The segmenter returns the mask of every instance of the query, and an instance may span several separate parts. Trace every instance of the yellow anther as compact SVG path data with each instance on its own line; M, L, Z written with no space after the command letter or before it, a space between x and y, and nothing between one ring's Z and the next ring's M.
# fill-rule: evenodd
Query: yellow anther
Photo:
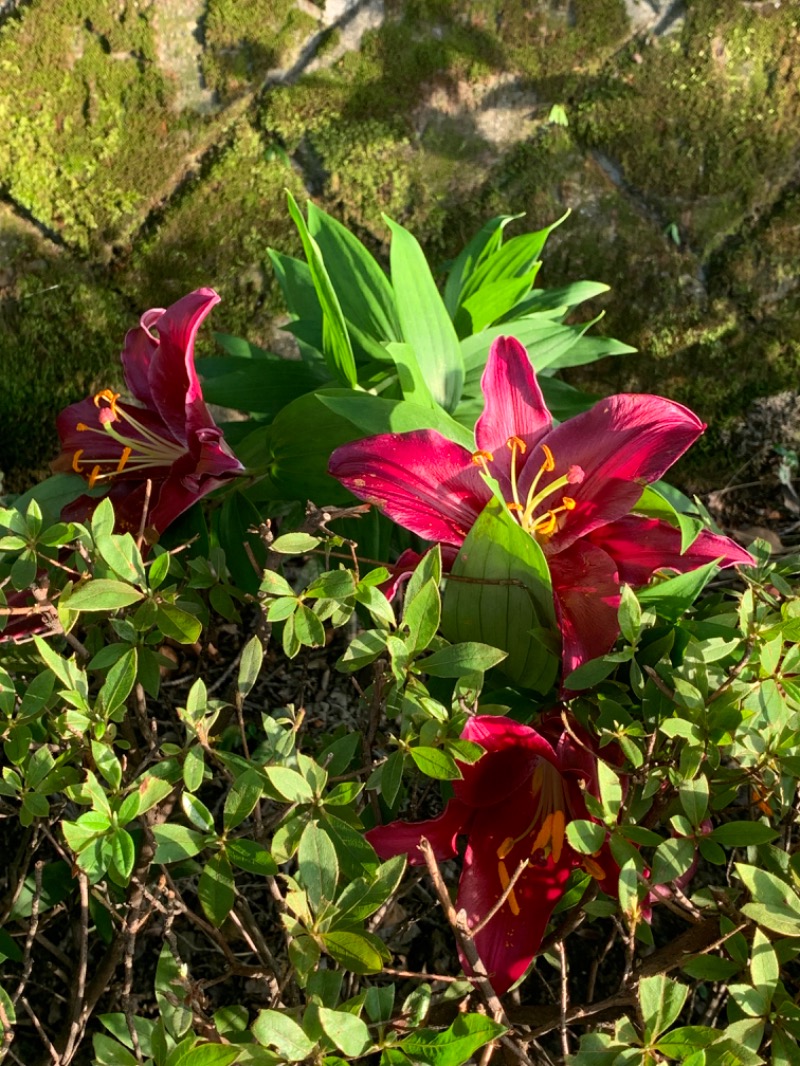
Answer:
M522 505L513 501L511 501L506 503L508 508L512 513L521 513L524 509Z
M126 446L123 451L116 467L116 473L120 473L122 472L132 453L132 447Z
M504 862L500 861L498 864L498 872L503 893L507 890L511 880ZM517 917L520 913L520 907L512 888L505 899L513 915Z
M507 441L506 444L509 449L513 451L517 450L524 455L527 450L527 446L524 440L517 436L510 436Z
M549 813L545 818L537 835L531 847L531 854L535 853L538 849L544 849L551 841L553 830L553 824L554 818L553 813Z
M88 431L90 427L83 422L79 422L76 426L76 431L83 432Z
M560 860L563 848L565 836L565 816L563 810L555 810L552 815L551 838L552 855L553 861L557 864Z
M562 497L562 504L564 509L570 511L575 509L577 505L575 499L568 497Z
M543 470L546 472L552 472L555 468L555 463L552 451L546 444L542 444L541 447L545 455L545 461L543 464Z
M483 450L476 450L471 457L473 462L477 465L483 465L488 462L492 462L494 459L493 453Z
M515 838L507 837L502 843L496 852L498 859L502 860L507 857L510 852L513 848L516 842Z
M582 864L583 869L594 879L600 881L605 879L606 875L602 867L592 858L586 855L583 859Z
M533 523L532 528L534 532L543 536L549 536L555 531L557 524L557 518L554 511L548 511Z
M488 464L494 461L493 453L483 450L478 450L473 452L471 457L474 464L482 468L483 472L488 476L490 476Z
M104 389L95 394L93 398L93 401L96 407L100 407L101 401L106 401L111 408L116 414L116 402L119 398L121 394L113 392L111 389Z
M83 454L83 449L79 449L74 453L72 461L72 468L76 473L80 473L80 458Z
M92 470L88 482L89 488L93 488L101 473L101 468L99 465L95 465Z

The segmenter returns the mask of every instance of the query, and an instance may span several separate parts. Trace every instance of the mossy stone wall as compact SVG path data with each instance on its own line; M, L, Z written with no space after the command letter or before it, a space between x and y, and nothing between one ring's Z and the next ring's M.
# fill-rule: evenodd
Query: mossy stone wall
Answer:
M526 212L522 226L537 228L571 209L572 215L551 240L542 277L548 286L587 276L614 287L594 308L607 312L601 327L641 350L580 374L592 388L661 391L695 408L711 427L686 477L710 486L731 466L722 431L757 397L799 387L800 365L796 237L800 223L800 12L794 3L635 0L328 0L324 8L306 0L30 0L3 8L0 35L0 467L13 490L44 469L56 446L53 421L60 407L118 376L118 353L125 331L147 307L164 305L199 284L217 287L224 299L214 314L214 328L270 343L282 305L265 256L268 245L295 252L299 246L286 212L284 190L314 198L385 256L384 211L415 230L435 262L444 262L490 214ZM555 103L567 112L567 128L548 121Z

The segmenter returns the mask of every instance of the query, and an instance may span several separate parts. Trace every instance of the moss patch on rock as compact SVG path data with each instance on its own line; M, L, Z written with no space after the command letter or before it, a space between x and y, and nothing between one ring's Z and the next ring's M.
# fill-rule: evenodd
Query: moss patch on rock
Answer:
M99 251L106 243L118 239L142 205L164 185L191 143L193 123L172 111L173 88L158 69L149 11L130 1L113 9L103 0L40 0L23 10L19 19L9 19L0 30L0 124L5 132L0 140L0 182L14 199L51 230L82 251Z
M646 45L636 41L604 71L597 84L582 86L575 110L575 125L582 143L614 159L624 180L646 198L665 224L674 223L703 258L751 215L771 203L796 155L796 133L800 119L800 16L794 4L772 9L761 5L723 5L702 0L691 5L681 33Z
M32 227L16 218L5 206L0 209L0 263L13 265L0 269L0 462L6 492L26 489L33 473L47 475L47 465L57 452L56 416L62 408L94 390L120 381L119 353L126 329L136 323L122 300L91 269L74 264L65 254L42 239Z
M294 0L232 0L208 0L203 21L204 51L202 65L206 83L224 101L258 87L271 70L285 66L295 58L298 48L319 26L319 21L297 7Z
M269 337L271 318L282 310L281 298L265 253L269 245L297 255L300 243L287 211L285 189L290 189L301 203L306 198L303 184L283 153L270 147L250 125L242 123L232 141L176 199L152 233L137 245L128 264L120 270L117 282L137 307L164 306L197 287L209 285L217 289L224 300L213 317L213 327L222 332L245 335L257 344Z

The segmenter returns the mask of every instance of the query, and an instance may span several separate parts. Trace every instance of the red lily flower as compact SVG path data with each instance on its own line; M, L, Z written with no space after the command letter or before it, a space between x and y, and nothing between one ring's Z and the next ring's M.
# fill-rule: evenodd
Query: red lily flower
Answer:
M146 482L152 481L152 497L146 524L158 534L194 503L230 477L241 473L244 468L228 447L204 402L194 363L194 340L201 323L220 298L212 289L200 289L175 302L169 309L150 309L141 317L140 326L128 332L121 358L126 382L134 400L121 402L119 394L107 388L61 412L57 421L63 451L52 467L57 470L74 471L87 478L90 487L111 481L110 491L119 529L138 530L146 500ZM97 501L85 495L67 507L62 517L80 521L93 511Z
M563 894L572 869L582 866L610 893L616 893L619 872L606 844L595 857L579 854L570 847L565 836L566 825L575 818L589 818L583 798L583 789L598 795L596 759L591 753L591 739L574 722L566 732L558 714L551 714L535 729L505 717L485 715L468 720L461 737L480 744L486 752L474 765L461 764L464 779L453 782L454 796L440 817L417 823L398 821L365 834L382 860L405 852L413 865L425 862L418 848L421 837L429 841L438 860L451 859L456 853L456 838L463 833L467 837L456 907L465 910L470 927L477 927L501 898L521 864L526 863L499 910L473 938L496 993L502 994L521 977L539 948L552 911ZM470 972L467 960L461 957L465 972Z
M705 426L688 408L658 396L619 394L598 402L592 409L554 427L525 348L514 338L504 337L493 342L482 379L485 408L475 427L476 449L474 453L431 430L382 435L344 445L333 452L328 469L356 496L375 505L400 525L429 540L459 547L492 495L480 472L494 476L510 511L522 528L538 541L548 560L562 636L565 676L585 661L607 653L619 634L617 618L621 583L644 584L660 568L686 572L717 558L722 566L754 563L750 554L726 537L703 531L686 553L680 554L681 532L664 522L632 515L644 485L658 479L703 432Z

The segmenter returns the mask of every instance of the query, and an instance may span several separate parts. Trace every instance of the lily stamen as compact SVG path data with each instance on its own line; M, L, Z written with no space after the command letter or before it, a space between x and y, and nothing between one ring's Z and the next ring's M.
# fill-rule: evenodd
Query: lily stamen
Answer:
M511 452L511 459L510 478L514 503L514 509L524 510L519 498L517 483L517 453L524 455L527 449L526 443L519 436L513 436L508 439L506 443Z
M79 421L75 427L77 431L110 437L123 448L119 455L82 458L87 449L78 449L72 458L72 470L81 473L81 466L90 462L95 464L90 475L90 488L100 479L110 478L125 471L129 473L156 467L169 466L185 455L185 447L150 430L131 414L129 410L117 404L119 394L108 389L98 392L93 398L95 405L100 407L103 400L109 405L101 408L99 426L91 426ZM136 436L127 435L120 432L116 424L127 422ZM103 469L113 463L113 470Z
M501 861L498 864L498 873L502 890L504 893L508 890L511 880L505 862ZM514 916L519 916L521 910L512 887L507 893L506 900L511 911Z
M478 450L472 453L471 458L473 463L481 468L486 475L491 476L487 465L494 461L494 456L491 452L483 450Z
M576 506L576 502L573 498L567 497L562 497L562 506L552 509L533 521L529 527L529 531L543 536L549 536L555 531L557 524L557 515L566 511L574 510Z

